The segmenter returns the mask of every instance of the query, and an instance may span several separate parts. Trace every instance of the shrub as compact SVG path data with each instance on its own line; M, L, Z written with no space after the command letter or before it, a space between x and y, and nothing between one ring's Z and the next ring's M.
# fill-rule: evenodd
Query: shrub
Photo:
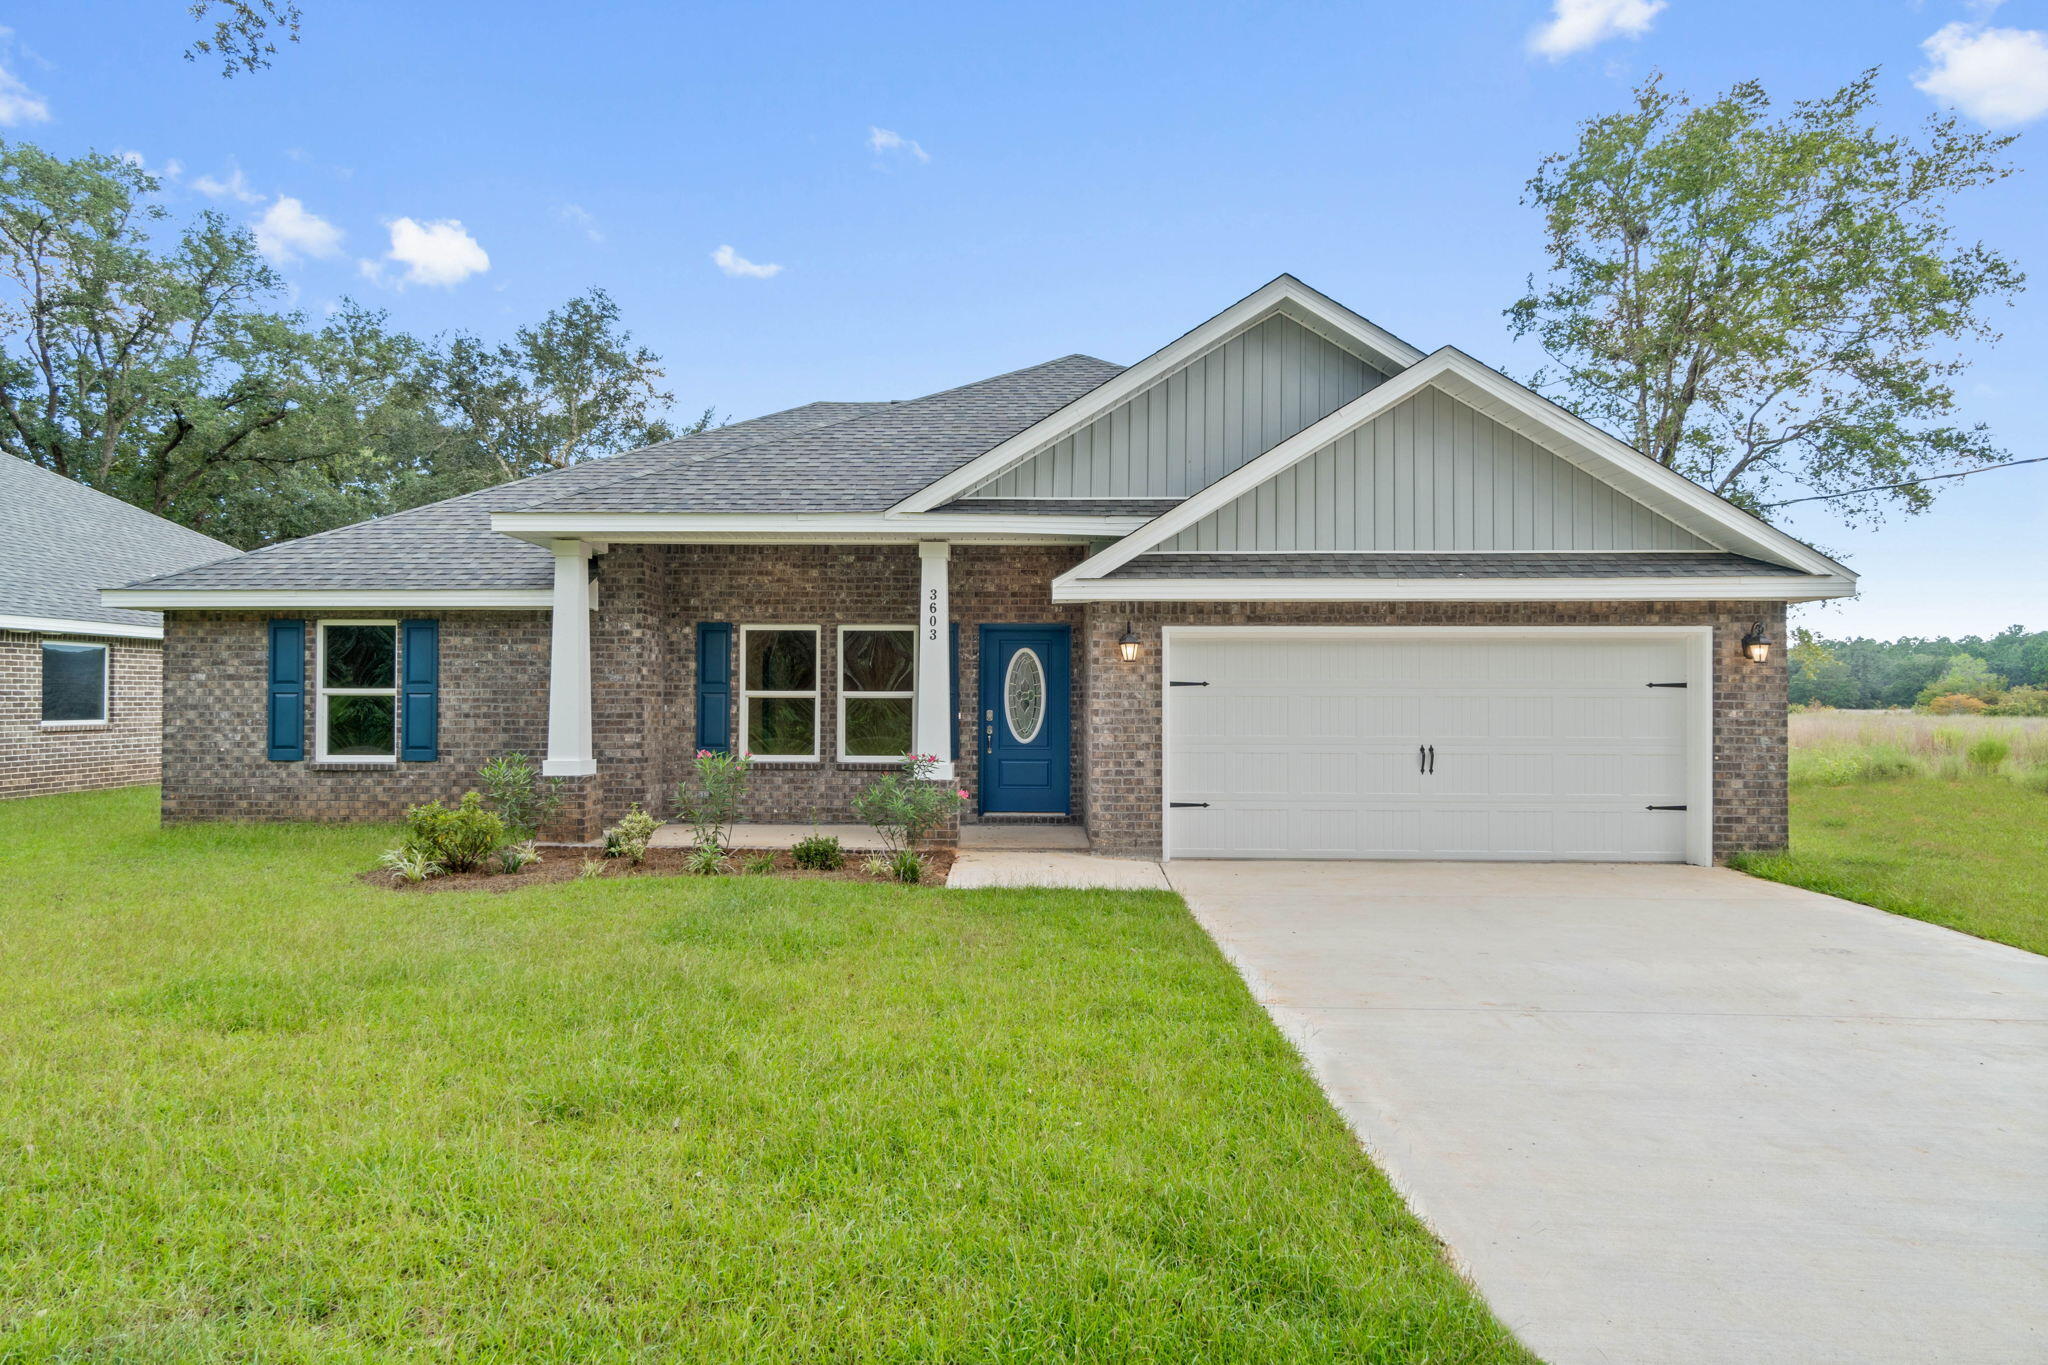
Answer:
M2022 717L2048 717L2048 687L2019 686L2011 689L1989 708L1994 715Z
M516 874L528 866L540 861L540 855L535 844L531 840L517 843L508 843L496 850L501 872L508 874Z
M855 796L851 804L858 817L876 828L889 852L914 851L923 845L965 799L966 792L932 780L931 775L939 760L933 755L906 754L903 772L884 775Z
M608 858L625 858L634 866L641 864L646 854L649 843L659 824L636 801L618 824L604 830L604 856Z
M877 854L865 858L862 863L862 871L871 877L882 878L892 877L894 874L889 857Z
M763 851L748 856L743 863L743 871L749 875L768 875L774 872L776 864L775 853L768 851Z
M677 785L677 808L691 828L693 848L711 848L722 856L734 821L743 802L752 760L750 755L698 750L694 763L695 792L689 780Z
M508 834L515 842L533 841L560 810L564 802L561 779L543 778L538 767L522 752L515 751L486 762L478 769L478 777L488 795L489 802L503 820Z
M1994 772L2004 764L2011 754L2011 746L2006 739L1994 735L1987 735L1978 739L1966 752L1971 766L1984 772Z
M592 880L602 877L608 869L609 864L603 858L586 858L581 861L578 873L578 880Z
M1917 704L1932 709L1935 701L1941 698L1960 694L1972 697L1988 705L2005 690L2007 679L1990 671L1985 660L1966 653L1950 656L1943 673L1925 686L1918 695Z
M845 859L840 842L834 835L812 834L797 842L792 849L792 857L797 867L814 870L833 871L842 867Z
M727 861L722 848L714 844L705 843L694 846L685 858L686 871L698 875L716 875L726 871Z
M1974 696L1964 693L1949 693L1933 697L1926 704L1928 710L1937 715L1951 715L1984 714L1991 709L1988 703Z
M904 883L915 884L921 881L924 869L924 861L915 851L906 848L898 850L886 859L887 874Z
M441 874L444 870L440 864L433 861L420 851L409 846L403 846L385 851L379 858L379 867L392 872L395 879L410 884L417 884L427 879Z
M505 823L499 815L484 808L480 795L473 791L464 794L456 809L446 809L438 800L408 808L406 846L452 872L466 872L480 869L506 840Z

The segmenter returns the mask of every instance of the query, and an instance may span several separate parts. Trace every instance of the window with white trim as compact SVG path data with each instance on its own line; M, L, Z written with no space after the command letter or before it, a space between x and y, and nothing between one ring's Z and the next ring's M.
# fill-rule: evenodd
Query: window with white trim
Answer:
M321 621L318 627L316 736L319 761L376 763L396 761L397 668L397 623L393 621Z
M839 635L838 743L841 760L876 760L899 759L913 748L916 653L916 626L840 626Z
M109 650L104 643L45 639L41 643L41 724L50 727L106 725L109 713Z
M740 747L757 761L776 762L814 761L819 758L819 626L742 625L741 630L741 666Z

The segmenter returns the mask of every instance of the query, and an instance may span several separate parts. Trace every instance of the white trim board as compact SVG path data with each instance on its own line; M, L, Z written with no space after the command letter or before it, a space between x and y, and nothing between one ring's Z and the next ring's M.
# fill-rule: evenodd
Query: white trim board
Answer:
M160 640L163 636L162 625L134 625L83 621L64 618L50 618L16 615L0 615L0 630L50 634L82 635L112 638ZM123 606L127 604L108 603L112 606Z
M102 589L102 601L107 606L156 610L203 608L208 609L269 608L315 609L338 608L548 609L553 601L551 589Z
M929 539L999 543L1066 543L1126 535L1147 523L1145 515L1093 516L1022 514L899 515L895 513L578 513L506 512L491 515L492 530L539 544L561 537L598 537L617 542L740 542L751 543L872 541L879 543L906 543Z
M1616 440L1456 349L1445 347L1265 452L1056 579L1055 586L1097 580L1304 459L1432 386L1515 429L1549 450L1722 549L1785 564L1849 588L1817 592L1816 597L1841 596L1853 591L1853 572Z
M1385 578L1279 578L1073 579L1064 574L1052 583L1051 600L1057 603L1109 601L1476 601L1817 601L1854 594L1853 580L1807 576L1674 577L1389 579Z
M898 503L891 511L901 514L925 513L980 486L1133 397L1212 350L1278 313L1290 317L1388 374L1398 373L1424 358L1420 350L1285 273L1111 379Z
M1203 638L1281 638L1528 639L1672 638L1687 641L1686 742L1686 863L1705 866L1713 864L1713 626L1509 627L1481 626L1445 627L1401 626L1165 626L1161 627L1161 721L1157 741L1161 762L1161 861L1171 861L1172 747L1168 740L1174 703L1172 652L1175 641Z

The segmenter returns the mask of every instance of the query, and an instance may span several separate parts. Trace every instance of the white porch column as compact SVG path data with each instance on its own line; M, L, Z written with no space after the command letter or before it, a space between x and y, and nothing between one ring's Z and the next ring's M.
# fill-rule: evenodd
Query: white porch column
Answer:
M920 579L913 737L914 751L938 756L939 764L933 775L940 780L953 781L955 774L952 758L952 732L955 719L951 715L950 690L950 635L949 576L950 544L946 542L919 542Z
M554 565L549 704L548 751L541 768L545 776L581 776L596 772L592 741L590 634L591 597L588 562L592 547L579 541L553 541Z

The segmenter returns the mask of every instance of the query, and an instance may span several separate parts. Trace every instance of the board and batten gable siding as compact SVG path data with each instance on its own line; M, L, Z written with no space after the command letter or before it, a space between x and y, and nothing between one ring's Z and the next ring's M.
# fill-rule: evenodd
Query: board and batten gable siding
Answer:
M1190 363L1073 433L970 492L969 497L1037 498L1186 496L1199 490L1382 382L1385 376L1354 355L1288 317L1274 315Z
M1708 550L1716 548L1579 468L1437 388L1422 391L1349 435L1291 465L1157 547L1161 551L1619 551Z

